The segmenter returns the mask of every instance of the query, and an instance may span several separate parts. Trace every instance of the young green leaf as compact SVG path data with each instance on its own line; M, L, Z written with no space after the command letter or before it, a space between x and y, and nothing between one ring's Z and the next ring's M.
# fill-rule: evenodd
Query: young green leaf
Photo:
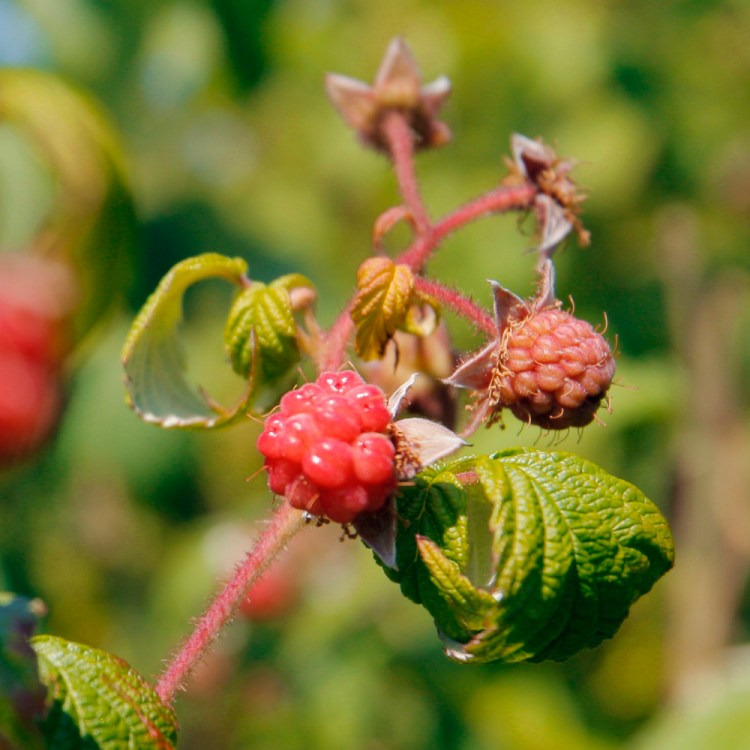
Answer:
M234 370L245 378L249 377L254 360L258 358L260 366L258 376L259 384L271 383L286 373L300 358L296 337L297 328L290 298L290 289L303 287L312 288L312 283L299 274L292 274L280 278L268 285L255 281L237 294L226 322L224 339Z
M668 525L655 506L636 488L573 454L518 449L487 456L468 457L431 468L417 476L414 487L404 487L397 499L396 568L385 570L407 596L430 610L451 658L474 662L564 659L615 634L631 607L673 565L673 543Z
M245 261L239 258L230 258L217 254L205 254L179 262L167 273L139 313L132 326L123 349L122 358L125 371L128 402L144 421L154 423L166 428L211 428L224 426L242 417L249 407L255 394L255 381L251 373L244 393L234 407L224 408L190 385L185 378L185 353L178 333L182 317L182 299L187 289L197 282L208 279L223 279L240 287L247 286Z
M53 636L38 636L31 641L38 658L41 678L49 690L49 710L43 727L50 748L113 750L136 747L140 750L172 750L176 744L177 726L174 711L164 704L144 679L123 660L104 651L75 643Z

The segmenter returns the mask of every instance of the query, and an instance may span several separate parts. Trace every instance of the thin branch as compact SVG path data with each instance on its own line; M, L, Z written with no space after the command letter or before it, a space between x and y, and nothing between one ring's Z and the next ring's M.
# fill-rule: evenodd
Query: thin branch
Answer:
M420 270L434 251L446 236L479 218L513 210L523 211L530 208L537 193L537 188L529 183L516 187L499 187L462 206L431 226L426 234L421 234L403 254L396 261L405 264L416 271Z
M476 219L513 210L522 211L530 209L537 192L537 187L530 183L515 187L508 187L502 186L490 191L460 207L437 223L433 228L432 232L437 242L441 240L450 233L459 229Z
M490 337L496 337L498 332L495 318L483 308L457 290L423 277L417 276L415 280L416 289L438 300L458 314L468 320Z
M173 702L175 694L228 622L252 585L257 581L294 535L303 527L305 515L284 502L258 539L254 547L235 571L232 577L214 599L196 624L195 628L168 665L158 681L156 691L163 702L168 705Z
M351 317L352 298L333 324L324 334L321 341L321 349L316 358L316 364L319 372L330 370L336 370L346 361L346 348L354 328L354 323Z
M419 190L418 180L416 176L414 158L414 135L404 115L397 111L391 111L385 117L383 123L383 130L386 136L394 168L396 178L406 207L412 215L418 236L429 232L431 223Z

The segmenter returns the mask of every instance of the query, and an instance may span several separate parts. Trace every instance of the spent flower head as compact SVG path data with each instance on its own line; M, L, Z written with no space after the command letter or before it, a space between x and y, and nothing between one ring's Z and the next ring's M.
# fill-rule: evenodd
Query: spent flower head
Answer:
M584 227L580 219L581 205L586 198L569 175L575 163L572 159L560 158L551 147L540 140L533 140L516 132L511 138L512 159L505 160L510 172L503 182L509 186L531 181L539 191L534 201L534 205L541 236L540 244L537 249L543 258L548 258L559 244L573 230L581 246L587 246L590 242L590 234Z
M436 118L451 88L448 78L442 76L429 84L423 85L420 70L407 44L400 38L396 38L390 43L372 86L356 79L338 74L327 74L326 87L329 98L347 123L356 130L364 143L378 150L388 152L387 139L383 131L384 120L388 113L394 111L404 114L415 136L415 147L422 148L441 146L450 140L451 134L446 124Z

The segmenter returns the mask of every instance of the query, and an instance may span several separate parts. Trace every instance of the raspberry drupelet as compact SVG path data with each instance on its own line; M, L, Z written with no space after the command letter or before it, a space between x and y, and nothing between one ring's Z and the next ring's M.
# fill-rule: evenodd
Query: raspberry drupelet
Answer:
M376 386L368 384L352 369L338 372L324 372L316 380L288 393L281 399L279 411L269 416L257 443L258 450L264 455L270 490L288 500L293 507L342 524L350 524L359 513L378 511L396 487L395 448L386 431L391 419L384 392Z

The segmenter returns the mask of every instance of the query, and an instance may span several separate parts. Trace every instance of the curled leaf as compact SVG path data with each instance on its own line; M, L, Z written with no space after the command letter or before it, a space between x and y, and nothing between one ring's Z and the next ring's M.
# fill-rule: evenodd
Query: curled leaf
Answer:
M135 319L124 346L122 354L128 402L143 420L167 428L212 428L226 425L243 416L252 402L255 392L255 382L251 377L240 400L231 408L221 407L187 382L185 375L185 352L178 334L182 317L182 300L187 289L195 283L208 279L223 279L238 286L244 286L247 282L245 275L247 268L245 261L239 258L230 258L217 254L205 254L179 262L167 273Z
M49 689L49 709L43 728L51 747L80 748L96 747L100 750L120 750L124 748L138 748L142 750L171 750L176 747L177 723L173 710L164 704L144 679L123 660L104 651L51 636L38 636L31 641L37 655L41 679Z
M636 488L571 453L512 450L488 456L467 457L418 474L413 487L403 487L396 501L397 524L395 566L386 568L386 575L399 583L405 595L426 607L434 619L449 655L456 660L476 662L564 659L615 634L631 607L673 564L673 543L668 525L655 506Z
M245 378L249 377L254 357L259 358L258 384L270 383L288 371L300 359L296 338L297 327L294 318L290 290L303 287L312 288L310 282L300 275L288 275L267 285L256 281L238 293L230 311L225 328L225 344L235 371Z

